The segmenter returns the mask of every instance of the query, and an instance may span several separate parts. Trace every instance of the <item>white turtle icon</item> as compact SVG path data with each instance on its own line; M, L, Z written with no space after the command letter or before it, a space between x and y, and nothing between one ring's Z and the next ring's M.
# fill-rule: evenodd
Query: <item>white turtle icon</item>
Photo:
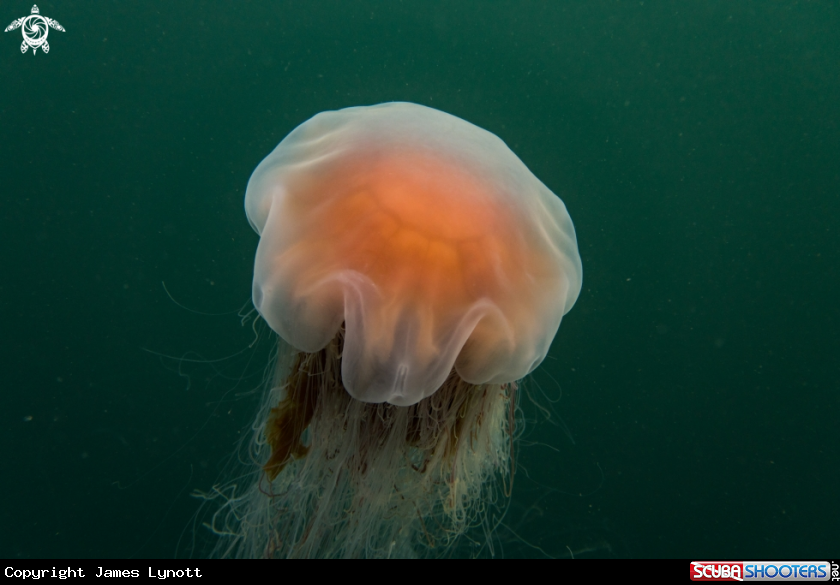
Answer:
M34 55L39 47L45 53L49 53L49 45L47 41L49 27L65 33L65 29L55 20L40 15L38 5L33 5L30 15L17 19L7 26L4 32L8 32L16 29L22 26L23 41L20 48L22 53L26 53L27 49L31 47Z

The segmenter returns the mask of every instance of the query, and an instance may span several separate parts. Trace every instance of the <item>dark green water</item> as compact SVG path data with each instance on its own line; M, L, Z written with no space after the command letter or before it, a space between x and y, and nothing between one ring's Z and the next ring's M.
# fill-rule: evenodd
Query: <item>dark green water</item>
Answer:
M417 102L460 116L499 135L566 204L575 223L584 267L584 289L530 388L543 403L543 389L563 423L548 422L525 400L529 423L519 456L513 504L498 537L498 555L730 558L837 556L840 478L838 371L838 213L840 206L840 9L835 2L745 1L611 2L450 1L306 2L50 2L38 6L67 29L49 32L50 52L20 55L21 30L0 34L0 296L2 356L0 557L98 557L203 555L208 532L192 521L200 503L188 494L216 483L253 415L270 341L264 329L254 351L250 324L241 327L234 312L248 300L256 239L241 209L246 181L256 164L294 127L319 111L396 100ZM0 26L29 13L30 4L18 0L0 5ZM162 359L144 350L208 361L241 352L231 360L203 364ZM170 301L161 281L179 302L217 317L189 313Z

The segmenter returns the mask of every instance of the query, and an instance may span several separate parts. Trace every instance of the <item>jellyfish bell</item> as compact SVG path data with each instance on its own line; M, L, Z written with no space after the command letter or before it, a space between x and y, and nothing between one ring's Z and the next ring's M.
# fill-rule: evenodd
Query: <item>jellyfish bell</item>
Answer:
M280 358L254 429L252 452L257 467L251 487L227 499L211 526L229 541L219 546L222 555L274 557L379 557L444 555L472 525L486 523L487 507L509 495L510 486L517 382L541 364L564 316L580 293L582 272L573 224L562 201L540 182L498 137L461 119L434 109L407 103L390 103L321 113L295 128L257 168L249 180L244 203L248 220L259 235L252 294L255 307L273 331L291 347L291 367Z
M341 377L349 394L361 401L409 406L436 392L454 367L462 379L473 384L510 382L526 376L543 360L564 316L576 301L581 285L581 267L573 225L562 201L543 185L498 137L463 120L431 108L408 103L389 103L320 113L297 128L257 167L248 184L244 206L251 224L261 237L256 256L253 295L254 305L272 329L299 351L312 352L324 349L344 322L346 328Z

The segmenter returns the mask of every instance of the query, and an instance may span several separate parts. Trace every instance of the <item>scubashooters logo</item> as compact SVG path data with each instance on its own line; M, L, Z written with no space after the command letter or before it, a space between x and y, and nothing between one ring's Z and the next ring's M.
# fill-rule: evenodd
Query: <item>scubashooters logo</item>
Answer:
M782 581L786 582L821 581L838 580L832 577L832 564L826 561L752 561L728 562L696 561L691 563L690 570L690 580L695 581Z
M21 28L23 39L20 49L22 53L26 53L30 47L34 55L39 47L45 54L49 52L50 47L47 41L49 27L62 32L66 30L55 20L40 15L40 11L37 5L33 5L30 15L15 20L5 28L4 32L9 32Z

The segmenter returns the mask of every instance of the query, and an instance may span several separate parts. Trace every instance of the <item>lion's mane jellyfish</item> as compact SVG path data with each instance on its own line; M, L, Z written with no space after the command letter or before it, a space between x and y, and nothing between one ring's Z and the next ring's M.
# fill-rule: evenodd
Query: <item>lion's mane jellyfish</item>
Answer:
M320 113L296 128L257 167L249 181L245 198L246 215L260 237L256 255L252 297L256 309L282 341L274 374L256 422L251 452L258 470L249 488L230 496L214 518L213 528L224 536L217 552L227 556L276 557L404 557L445 555L467 530L482 525L492 531L486 511L503 502L510 488L517 382L542 363L563 318L577 300L583 276L573 224L562 201L540 182L498 137L450 114L410 103L390 103Z

